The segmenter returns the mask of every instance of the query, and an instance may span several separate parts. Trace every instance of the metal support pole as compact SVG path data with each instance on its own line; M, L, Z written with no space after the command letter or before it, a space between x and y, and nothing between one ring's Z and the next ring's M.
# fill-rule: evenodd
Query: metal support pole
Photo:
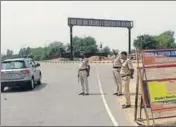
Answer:
M140 108L140 113L139 117L141 121L142 117L142 107L144 107L142 100L143 101L142 97L141 96Z
M73 36L72 31L73 26L70 26L70 59L72 62L73 58L73 39L71 38L73 38L72 34Z
M129 41L128 46L129 46L128 49L129 55L131 52L131 28L128 28L128 43Z
M138 73L139 70L137 70L137 77L136 88L135 101L135 107L134 120L138 120L137 119L138 105L138 101L139 87L139 74L138 76L139 71ZM138 59L138 55L136 55L137 57ZM139 67L139 65L136 66ZM138 63L137 62L137 64L138 64Z

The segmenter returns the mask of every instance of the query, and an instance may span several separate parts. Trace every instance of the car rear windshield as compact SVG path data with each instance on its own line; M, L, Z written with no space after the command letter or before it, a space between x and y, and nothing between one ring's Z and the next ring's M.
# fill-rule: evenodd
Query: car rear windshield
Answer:
M25 68L25 62L23 61L6 61L2 62L2 70L13 69L20 69Z

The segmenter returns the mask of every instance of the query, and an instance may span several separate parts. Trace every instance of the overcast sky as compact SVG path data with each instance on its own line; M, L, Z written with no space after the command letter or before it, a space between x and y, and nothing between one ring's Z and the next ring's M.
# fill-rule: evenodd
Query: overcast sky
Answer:
M43 46L48 43L52 41L60 41L65 43L69 43L69 28L67 24L67 18L70 17L95 18L104 19L127 20L134 20L134 27L132 30L132 42L139 34L158 34L164 31L168 30L172 30L176 32L176 2L166 1L157 1L153 2L147 1L123 1L95 1L97 2L89 1L77 1L73 2L65 1L36 1L38 2L32 1L2 1L1 4L1 50L4 52L9 48L17 52L20 48L28 46L34 47L39 46ZM128 50L128 29L116 28L82 27L74 27L73 31L75 36L92 36L96 39L98 44L102 42L104 46L106 45L112 48L117 48L121 50Z

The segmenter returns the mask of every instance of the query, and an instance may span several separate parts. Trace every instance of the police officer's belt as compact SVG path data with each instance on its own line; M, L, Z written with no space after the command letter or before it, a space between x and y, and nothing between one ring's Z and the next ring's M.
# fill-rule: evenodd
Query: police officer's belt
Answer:
M86 71L88 69L79 69L79 71Z
M131 76L132 75L128 74L126 75L120 76L123 77Z
M118 69L122 67L112 67L116 69L117 68Z

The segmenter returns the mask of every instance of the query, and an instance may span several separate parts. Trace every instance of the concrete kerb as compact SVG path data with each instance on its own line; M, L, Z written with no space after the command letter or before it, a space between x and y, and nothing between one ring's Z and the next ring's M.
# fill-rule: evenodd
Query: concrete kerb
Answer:
M42 63L48 63L61 64L66 64L75 63L79 63L79 61L51 61L47 60L49 61L39 61Z
M80 61L40 61L40 63L51 63L64 64L75 64L73 63L77 64L75 63L80 63ZM89 63L113 63L110 61L92 61Z
M45 61L40 61L40 63L48 63L61 64L76 64L81 62L79 61L57 61L47 60ZM110 61L92 61L89 63L93 64L91 63L97 63L102 64L100 63L105 64L109 63L109 64L114 62ZM133 63L136 63L136 61L133 61Z

